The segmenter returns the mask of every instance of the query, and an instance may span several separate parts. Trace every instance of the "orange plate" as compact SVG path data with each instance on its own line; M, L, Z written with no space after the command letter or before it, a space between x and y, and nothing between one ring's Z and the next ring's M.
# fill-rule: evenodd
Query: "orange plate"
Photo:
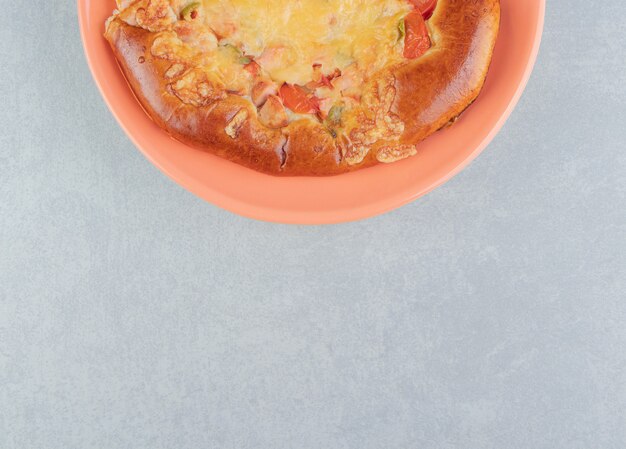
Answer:
M335 223L361 219L386 212L412 201L445 182L462 169L482 151L501 128L519 99L530 75L538 52L544 19L545 0L501 0L502 8L501 29L489 75L483 93L455 125L430 137L420 145L420 152L417 156L389 165L382 165L348 174L323 178L279 178L261 174L175 141L153 123L134 98L103 36L105 21L114 8L113 0L78 0L78 13L82 38L88 62L96 82L111 111L130 138L148 159L174 180L205 200L238 214L267 221L306 224Z

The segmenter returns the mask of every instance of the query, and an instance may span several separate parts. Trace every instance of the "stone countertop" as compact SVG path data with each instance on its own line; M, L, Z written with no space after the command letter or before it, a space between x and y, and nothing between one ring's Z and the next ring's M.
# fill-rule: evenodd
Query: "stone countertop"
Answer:
M498 137L470 167L428 196L384 216L345 225L313 227L275 225L244 219L207 204L170 181L133 148L102 102L85 63L78 32L75 2L33 2L8 6L0 17L0 84L3 95L0 140L0 445L1 449L135 448L296 448L623 449L626 445L626 65L626 2L608 2L592 9L586 0L549 1L544 39L536 69L521 102Z

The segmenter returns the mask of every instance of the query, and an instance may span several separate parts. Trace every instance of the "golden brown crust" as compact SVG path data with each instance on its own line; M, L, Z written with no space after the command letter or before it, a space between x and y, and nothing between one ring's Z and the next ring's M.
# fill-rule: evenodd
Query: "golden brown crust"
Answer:
M118 17L109 22L105 34L135 95L153 120L177 139L253 169L273 175L299 175L320 176L337 174L373 165L380 162L387 163L417 154L416 144L457 117L476 99L484 83L498 31L500 14L499 0L439 0L438 6L429 24L434 47L422 57L386 72L366 86L362 101L365 106L355 119L358 126L344 135L338 135L321 124L307 119L297 120L282 128L269 127L260 122L258 109L246 98L215 89L209 80L204 80L202 93L192 92L192 97L186 98L185 86L178 86L167 77L185 69L166 59L155 57L151 51L156 34L139 27L129 25Z
M423 57L410 64L400 67L395 71L397 94L396 109L405 122L405 132L401 140L405 143L416 143L445 126L461 114L476 99L482 88L490 63L499 28L500 16L500 7L499 0L439 0L439 6L430 21L432 29L433 48Z
M184 103L168 88L169 84L164 74L173 64L153 57L150 50L155 35L141 28L134 27L116 19L109 24L106 35L133 91L149 115L159 126L165 129L174 137L190 145L204 149L235 162L266 173L280 174L283 157L282 153L286 140L280 131L269 129L260 124L250 102L235 95L230 95L221 101L203 106L196 106ZM248 111L248 118L241 126L231 131L232 137L225 131L239 111Z

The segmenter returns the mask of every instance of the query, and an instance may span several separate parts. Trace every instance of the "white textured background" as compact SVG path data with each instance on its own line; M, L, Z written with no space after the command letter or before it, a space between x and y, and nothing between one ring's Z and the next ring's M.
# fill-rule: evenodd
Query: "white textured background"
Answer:
M525 96L500 135L477 161L446 185L417 202L385 216L353 224L322 227L291 227L249 221L208 205L165 178L133 148L101 101L84 61L73 1L0 1L0 125L0 449L139 448L293 448L624 449L626 441L626 2L550 1L541 55Z

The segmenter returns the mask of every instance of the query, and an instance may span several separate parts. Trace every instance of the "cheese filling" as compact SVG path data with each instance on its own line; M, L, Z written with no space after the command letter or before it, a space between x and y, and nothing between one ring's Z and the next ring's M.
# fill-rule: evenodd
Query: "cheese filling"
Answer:
M311 81L315 64L322 65L322 73L331 73L334 69L344 70L355 62L361 72L368 73L376 72L391 62L400 59L399 51L394 51L399 39L398 24L411 9L410 3L405 0L235 0L202 0L202 19L216 34L222 43L230 44L242 50L244 54L250 56L277 82L303 85Z

